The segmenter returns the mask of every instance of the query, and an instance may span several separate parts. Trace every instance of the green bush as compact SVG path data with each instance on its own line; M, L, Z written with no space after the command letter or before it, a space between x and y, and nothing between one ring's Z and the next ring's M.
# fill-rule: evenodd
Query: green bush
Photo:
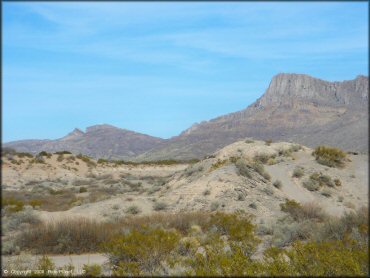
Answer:
M105 252L108 255L109 261L113 268L113 274L121 276L135 275L152 275L162 268L161 262L167 258L177 245L180 238L180 235L175 231L168 231L158 228L141 227L140 229L134 229L126 234L117 236L108 242L102 245Z
M355 241L333 241L320 243L312 242L303 243L299 242L294 243L291 249L286 250L275 248L271 248L265 251L264 255L263 274L269 276L312 276L316 277L321 276L366 276L368 273L368 250L366 246L357 247Z
M96 264L84 264L82 270L83 268L84 274L85 276L94 277L98 277L102 276L102 267L100 265Z
M331 167L340 167L344 166L345 159L346 157L346 153L339 149L325 146L318 146L314 151L312 154L315 158L318 163Z
M87 192L87 188L85 187L80 187L79 189L79 193L83 193Z

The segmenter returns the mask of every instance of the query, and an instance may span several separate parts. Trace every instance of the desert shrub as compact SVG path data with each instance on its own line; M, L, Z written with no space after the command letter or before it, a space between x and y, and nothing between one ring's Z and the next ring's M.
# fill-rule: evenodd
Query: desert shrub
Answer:
M301 204L293 200L286 200L286 202L280 204L280 207L282 211L288 213L293 219L297 221L310 220L314 219L320 221L324 221L327 217L323 210L320 206L316 205L313 203L309 203L301 205Z
M318 146L314 151L312 154L315 158L317 162L326 166L333 167L340 167L344 166L345 159L346 157L346 153L339 149L325 146Z
M109 261L113 268L113 274L121 276L134 275L152 275L162 268L161 262L167 258L177 245L180 238L179 234L175 231L168 231L158 228L141 227L140 229L132 229L129 233L115 237L106 243L103 244L103 248L109 259Z
M210 171L213 171L224 166L229 161L227 160L222 160L218 159L218 161L211 166Z
M295 222L292 218L288 217L289 218L284 218L280 219L270 228L272 237L271 244L278 247L285 247L291 245L291 243L300 240L307 240L311 238L313 234L317 231L317 226L318 224L313 221L309 220L304 220L300 222Z
M273 186L278 189L281 189L282 185L282 182L280 180L276 180L275 182L274 180Z
M316 191L320 189L320 185L316 182L312 180L308 179L310 180L307 180L302 183L303 187L305 187L307 190L312 191Z
M41 221L37 214L34 211L31 206L26 206L23 210L13 213L4 218L2 223L3 225L3 232L13 231L17 229L18 229L21 224L37 224Z
M265 145L270 146L272 142L272 139L267 139L269 140L265 140Z
M219 202L215 201L216 202L212 202L210 206L210 210L213 211L217 210L218 209L220 205Z
M149 187L148 194L152 194L161 190L162 189L158 186L154 186L150 188Z
M264 153L261 154L256 154L253 159L255 160L253 161L259 162L265 164L267 163L269 159L275 157Z
M45 160L44 160L43 156L34 156L36 157L29 162L32 163L45 164Z
M244 201L245 199L245 195L239 192L237 196L237 200L240 201Z
M220 235L227 235L230 240L242 241L246 241L256 243L259 241L255 238L254 231L255 226L252 223L250 215L240 213L236 213L230 214L221 212L217 212L212 215L208 225L212 230L216 230Z
M363 207L354 212L346 213L339 218L330 218L325 221L319 231L314 235L314 239L321 242L329 241L334 240L342 240L350 238L359 242L359 243L366 244L368 243L368 213L367 208Z
M25 157L32 158L33 158L33 155L31 153L23 152L20 152L16 153L17 156L21 158Z
M111 162L109 160L100 158L100 159L97 160L98 165L99 164L103 164Z
M38 199L33 199L29 201L28 204L34 208L36 207L40 207L42 204L43 203L42 200Z
M140 208L137 206L133 205L131 206L126 209L126 213L135 215L141 212Z
M209 189L205 189L207 190L204 190L202 194L205 196L207 196L211 194L211 191Z
M270 181L271 177L265 170L263 164L262 164L258 162L255 162L251 164L251 167L265 179Z
M51 259L48 256L44 255L37 261L36 266L36 268L35 269L44 271L42 272L46 274L49 272L47 271L54 271L55 269L55 265Z
M250 204L249 207L255 209L257 209L257 204L254 202Z
M14 212L18 212L23 210L25 205L24 201L17 199L11 196L9 197L4 197L3 195L2 200L2 207L6 207L6 211L11 213Z
M297 276L358 276L365 275L368 271L368 261L367 249L365 246L359 247L352 241L333 241L320 243L312 242L303 243L299 242L294 243L291 249L287 250L272 248L265 251L263 271L267 276Z
M83 193L87 192L87 188L85 187L80 187L79 189L79 193Z
M49 188L48 192L50 193L48 194L55 195L60 195L65 193L66 192L62 189L57 190L52 188Z
M322 186L334 187L334 183L332 182L331 177L327 175L323 175L322 173L318 173L316 172L310 175L310 180L311 180L319 184L320 188Z
M245 140L245 143L250 144L250 143L254 143L254 141L249 139Z
M302 149L302 146L298 144L295 144L291 146L290 149L292 152L297 152Z
M79 218L77 219L68 219L52 222L44 222L33 225L30 229L24 230L19 238L19 243L21 248L25 248L33 250L39 253L58 253L73 253L78 254L83 253L96 252L100 250L98 247L101 242L109 240L113 234L119 232L113 228L113 225L105 223L99 223L89 219Z
M157 202L153 205L153 209L156 211L165 210L167 208L167 204L163 202Z
M322 191L321 194L322 195L328 198L332 196L332 195L331 191L330 191L326 189Z
M17 247L16 239L15 241L14 237L7 237L3 239L2 238L1 250L1 254L4 255L13 255L18 254L20 253L20 249L18 245Z
M302 167L296 167L293 172L293 175L291 176L298 178L302 177L304 174L304 168Z
M334 182L335 186L340 187L338 186L342 186L342 184L340 180L341 179L334 179Z
M235 164L236 167L239 175L249 178L252 178L248 164L244 159L238 159Z
M77 157L76 158L81 160L86 163L87 166L90 167L96 167L97 164L88 156L80 154L79 154L75 156Z
M59 162L62 162L64 159L64 155L63 154L59 154L57 158L58 163Z
M72 185L77 186L88 185L92 182L88 180L79 179L77 179L73 181L72 184Z
M50 153L45 152L47 151L42 151L39 153L38 154L37 156L43 157L41 156L51 157L52 154Z
M102 267L98 264L84 264L82 270L83 268L84 274L85 275L91 277L98 277L102 276Z
M53 154L56 154L60 155L67 154L73 154L69 151L64 151L66 150L62 151L58 151Z

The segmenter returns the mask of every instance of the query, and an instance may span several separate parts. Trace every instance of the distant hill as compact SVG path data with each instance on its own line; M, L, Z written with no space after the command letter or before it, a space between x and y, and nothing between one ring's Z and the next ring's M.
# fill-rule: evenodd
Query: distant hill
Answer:
M34 153L44 150L49 151L69 150L75 153L81 153L95 157L138 160L185 159L200 158L236 141L248 137L264 140L283 141L291 141L313 147L323 144L339 147L345 150L368 152L368 99L369 81L367 76L359 76L353 80L338 82L332 82L326 81L302 74L290 74L282 73L274 76L266 92L255 102L243 110L194 125L179 135L166 140L107 125L98 125L87 128L86 132L76 129L65 137L57 140L26 140L7 143L2 146Z
M12 142L4 144L3 146L13 148L18 151L36 153L43 151L51 152L67 150L77 154L80 153L91 156L96 158L100 157L114 159L128 159L151 149L163 141L163 139L119 128L109 125L97 125L86 128L86 133L77 128L64 137L56 140L25 140Z

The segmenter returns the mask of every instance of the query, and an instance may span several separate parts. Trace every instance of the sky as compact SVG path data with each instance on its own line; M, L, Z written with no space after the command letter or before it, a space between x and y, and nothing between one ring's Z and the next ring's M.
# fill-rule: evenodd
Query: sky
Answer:
M337 81L354 79L358 75L368 75L368 2L334 2L330 3L308 2L196 2L119 2L54 3L50 2L3 2L2 27L3 60L2 69L2 142L26 139L54 139L62 137L77 127L83 130L89 126L103 123L163 138L175 136L195 123L246 108L264 93L274 75L282 72L291 73L304 73L326 80Z

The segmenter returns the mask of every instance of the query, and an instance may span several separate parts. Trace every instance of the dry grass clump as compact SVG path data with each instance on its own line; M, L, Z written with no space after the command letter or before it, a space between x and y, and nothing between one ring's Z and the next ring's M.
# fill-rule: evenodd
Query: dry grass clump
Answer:
M263 164L262 164L258 162L255 162L250 165L258 174L260 174L264 179L269 180L271 180L271 176L265 171Z
M226 165L226 164L230 161L226 159L224 160L217 159L219 160L211 166L210 171L213 171Z
M126 209L126 213L134 215L138 214L142 211L141 210L138 206L134 205L131 206Z
M345 162L346 154L346 153L339 149L326 146L317 146L312 154L314 156L315 156L317 162L323 165L331 167L343 167Z
M302 205L299 203L293 200L288 200L284 203L280 204L280 206L281 210L289 214L293 219L297 221L310 220L314 219L318 221L323 221L328 217L321 207L313 203L307 203Z
M302 167L297 167L293 170L293 174L292 177L301 178L304 174L304 168Z
M250 167L247 162L243 159L238 159L235 164L236 167L239 175L249 178L252 178L251 171L250 172Z
M98 251L100 242L108 241L114 233L117 233L117 229L113 229L115 225L107 223L100 223L93 220L82 218L77 219L65 219L53 222L41 223L32 227L31 229L25 230L19 238L21 248L34 250L39 253L62 254L67 254L71 253L78 254Z
M166 210L168 205L166 203L162 202L157 202L153 205L153 209L156 211Z

